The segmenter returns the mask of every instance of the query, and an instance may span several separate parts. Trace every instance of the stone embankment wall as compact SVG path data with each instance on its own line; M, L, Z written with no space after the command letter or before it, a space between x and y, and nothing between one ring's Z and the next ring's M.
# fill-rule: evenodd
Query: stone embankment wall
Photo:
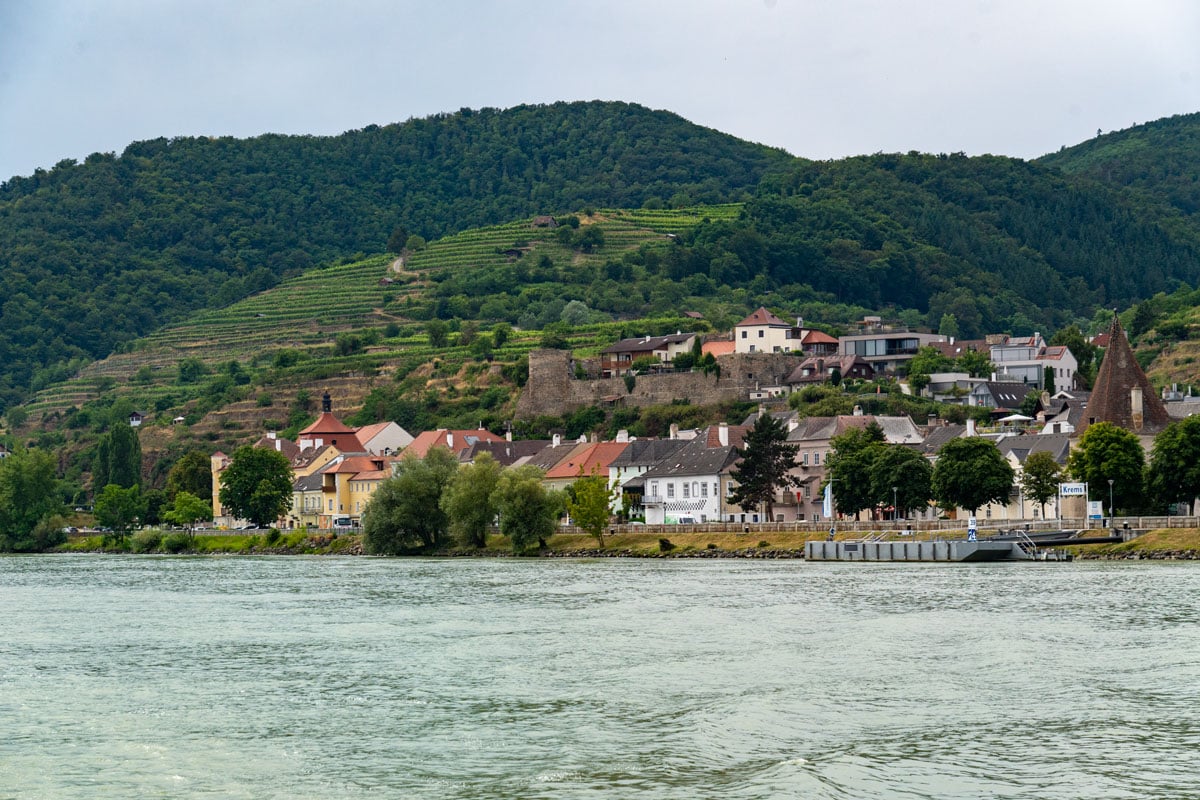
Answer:
M535 350L529 354L529 379L517 404L516 417L526 419L540 415L560 415L591 405L616 404L631 406L667 404L679 399L698 405L748 400L751 392L763 387L779 385L802 360L799 356L784 354L733 354L719 357L720 375L691 372L638 375L632 392L628 391L623 377L591 379L576 379L572 354L559 350Z

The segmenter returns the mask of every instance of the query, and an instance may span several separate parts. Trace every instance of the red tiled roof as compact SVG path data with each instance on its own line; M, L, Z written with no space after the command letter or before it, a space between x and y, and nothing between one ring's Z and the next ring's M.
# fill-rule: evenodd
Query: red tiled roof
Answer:
M456 454L469 446L475 441L504 441L503 438L485 429L467 430L456 430L438 429L438 430L421 432L405 450L423 458L433 446L449 447ZM447 434L453 435L453 446L448 445Z
M584 476L597 472L607 477L608 466L628 447L628 442L600 442L589 444L586 449L572 454L572 457L563 460L546 472L546 478L552 479L573 478L578 477L581 471Z
M735 327L764 325L786 327L792 327L764 307L760 307L736 325Z
M702 346L702 353L706 355L711 353L715 357L730 354L735 352L736 342L731 340L716 340L718 341L705 342Z
M806 330L803 335L801 341L802 345L825 344L839 344L839 340L835 337L829 335L821 331L813 330Z

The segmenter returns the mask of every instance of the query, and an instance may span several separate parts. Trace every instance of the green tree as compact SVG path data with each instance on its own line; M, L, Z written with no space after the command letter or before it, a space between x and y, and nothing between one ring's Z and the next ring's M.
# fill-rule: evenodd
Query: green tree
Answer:
M1051 345L1068 347L1077 362L1077 368L1076 375L1084 385L1090 386L1094 380L1098 348L1089 342L1077 325L1072 324L1056 332L1050 340Z
M422 458L411 453L405 455L398 464L395 476L382 482L373 495L362 515L364 549L371 554L393 555L419 548L432 549L445 543L450 521L441 504L442 495L454 477L459 467L456 457L445 447L434 447Z
M1045 366L1043 374L1043 388L1050 396L1055 395L1056 391L1054 368L1049 366Z
M96 456L93 463L93 486L99 488L111 483L124 487L140 485L141 481L142 457L140 443L136 429L123 420L116 420L109 433L104 434L98 442Z
M213 511L211 503L185 490L181 490L175 494L172 507L163 514L164 519L171 524L186 528L190 539L194 539L195 524L200 521L212 519Z
M166 481L166 492L169 500L177 496L179 492L185 491L211 504L212 494L212 476L210 456L199 450L192 450L177 460L168 473Z
M994 365L987 354L981 351L971 350L965 350L955 361L955 366L959 371L968 373L971 377L980 378L989 376L994 370Z
M875 459L884 446L885 437L881 427L873 421L864 428L852 428L830 439L831 449L826 461L827 479L833 483L833 494L837 511L841 513L858 515L862 510L876 506L877 500L872 484L872 469Z
M562 492L547 490L542 481L545 473L537 467L528 465L504 471L500 479L494 497L500 516L500 532L507 537L514 552L523 553L535 544L544 550L547 541L555 532L557 521L565 506L565 498Z
M958 321L954 314L950 313L944 313L940 320L938 328L938 333L946 337L956 338L960 335Z
M895 512L897 517L908 516L904 511L926 507L932 496L931 480L933 468L925 457L911 448L901 445L884 444L878 450L871 467L871 490L877 503L890 504L895 501L897 505Z
M481 548L485 547L488 530L494 523L498 514L493 498L502 470L501 466L487 451L478 455L474 462L460 467L442 495L440 504L449 519L450 531L462 546Z
M1191 416L1172 423L1154 438L1149 468L1147 472L1148 488L1157 503L1164 505L1187 502L1190 507L1200 494L1200 416Z
M1079 440L1078 446L1068 456L1068 469L1076 479L1088 483L1090 496L1098 497L1109 489L1108 480L1112 480L1112 499L1118 509L1137 509L1143 506L1143 476L1145 465L1145 454L1136 435L1108 422L1100 422L1088 426Z
M0 460L0 551L24 552L44 549L59 543L62 537L48 536L53 531L38 532L39 524L51 519L62 513L63 507L55 459L50 453L34 449L28 450L17 448L6 458Z
M110 528L112 532L104 537L106 544L123 544L129 533L144 515L146 510L145 501L138 486L123 487L111 482L97 495L94 506L95 519L100 525Z
M406 227L401 224L397 224L393 229L387 241L386 248L388 252L396 254L403 252L410 234Z
M1020 414L1031 417L1035 415L1041 402L1041 391L1034 389L1027 392L1017 410Z
M244 518L261 527L273 525L290 507L293 493L293 477L290 463L286 456L275 450L254 447L247 445L235 450L228 466L221 474L219 500L235 517Z
M753 427L745 434L743 446L734 449L740 460L731 472L731 477L737 482L729 501L745 509L764 504L766 520L774 520L773 508L776 492L791 488L797 484L797 478L790 472L796 465L795 457L799 446L787 442L788 430L784 423L770 414L760 413Z
M920 348L908 364L908 375L919 374L929 375L934 373L947 371L953 362L938 349L927 345Z
M502 347L511 339L513 332L512 326L509 323L501 321L492 326L491 331L494 346L498 348Z
M590 475L582 475L574 481L571 494L573 498L568 500L567 510L573 522L596 539L600 548L604 548L604 529L611 521L613 503L616 495L615 489L609 485L606 476L598 473Z
M1039 451L1026 456L1020 478L1021 490L1025 497L1039 504L1041 508L1041 516L1045 519L1045 505L1053 497L1057 495L1062 475L1061 467L1048 451Z
M1013 487L1014 471L992 441L978 437L967 437L952 439L940 449L933 469L932 486L934 499L945 509L960 507L970 510L973 515L979 507L991 503L1006 503Z
M426 324L426 331L429 341L430 346L434 348L444 348L448 342L449 326L444 320L438 319L431 319Z
M193 357L180 360L177 366L179 383L184 384L195 383L209 371L201 360Z
M931 380L930 375L922 373L910 373L908 377L908 382L914 394L920 395L929 384Z

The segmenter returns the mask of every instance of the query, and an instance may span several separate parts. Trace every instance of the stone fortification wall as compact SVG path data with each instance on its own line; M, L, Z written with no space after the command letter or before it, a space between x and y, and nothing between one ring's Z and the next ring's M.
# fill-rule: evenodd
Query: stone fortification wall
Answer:
M718 358L720 376L694 372L668 373L636 376L633 392L628 391L623 377L592 379L576 379L573 359L568 352L557 350L535 350L529 354L529 379L517 404L516 417L525 419L540 415L560 415L591 405L616 404L635 406L667 404L680 398L697 405L749 399L749 393L761 387L781 385L784 379L803 360L800 356L784 354L732 354Z

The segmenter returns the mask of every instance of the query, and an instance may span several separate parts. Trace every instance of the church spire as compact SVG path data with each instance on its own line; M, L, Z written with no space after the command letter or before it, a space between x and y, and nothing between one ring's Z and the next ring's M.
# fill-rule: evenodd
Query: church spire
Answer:
M1114 314L1109 333L1109 342L1081 424L1075 432L1079 436L1091 423L1108 422L1137 434L1153 434L1165 428L1171 422L1166 410L1137 361L1118 317Z

